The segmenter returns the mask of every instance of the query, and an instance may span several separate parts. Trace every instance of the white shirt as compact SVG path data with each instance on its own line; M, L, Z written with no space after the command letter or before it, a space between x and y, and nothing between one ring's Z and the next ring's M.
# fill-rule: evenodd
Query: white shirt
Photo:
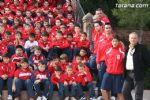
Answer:
M126 65L126 69L129 70L134 70L133 57L134 51L135 53L135 48L130 48L128 51L127 56Z
M32 46L38 46L38 42L36 41L30 42L28 39L25 43L24 48L26 49Z

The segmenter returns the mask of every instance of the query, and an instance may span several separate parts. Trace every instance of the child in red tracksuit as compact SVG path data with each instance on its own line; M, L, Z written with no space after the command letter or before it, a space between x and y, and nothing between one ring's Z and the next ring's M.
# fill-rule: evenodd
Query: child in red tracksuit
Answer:
M6 53L5 55L4 53L3 60L3 61L0 65L0 100L2 96L2 91L5 80L7 83L8 95L7 99L10 100L12 100L12 85L14 74L16 68L14 63L11 62L10 57L8 53Z
M56 86L58 89L58 95L60 98L60 100L62 100L64 92L63 94L63 81L62 77L63 77L62 71L60 66L56 66L55 68L55 72L53 73L51 77L51 81L55 88Z
M76 74L77 87L80 98L80 100L85 100L84 94L82 88L87 87L88 87L90 98L90 100L95 100L95 96L94 85L92 82L92 77L89 71L88 73L85 69L84 64L80 63L82 64L78 65L78 68L79 70Z
M83 63L85 67L85 69L88 73L89 72L89 68L84 64L81 56L79 55L77 55L74 59L73 63L72 61L73 72L75 72L75 73L79 71L78 66L79 64Z
M60 65L60 61L59 57L55 56L52 57L54 58L49 59L50 61L48 63L48 70L50 74L53 74L55 70L55 67Z
M61 31L57 31L56 34L56 39L51 43L52 51L51 53L54 54L58 54L59 57L62 53L66 53L67 55L67 50L69 46L69 45L68 41L64 38L63 39L63 35ZM50 53L50 55L51 55L51 54Z
M28 55L23 52L24 48L20 45L17 45L15 48L15 53L16 54L12 55L11 59L13 63L15 63L18 68L20 67L20 63L22 58L29 58L26 56Z
M61 54L60 57L60 66L63 72L67 71L66 70L66 68L70 63L68 61L68 56L65 54Z
M75 78L76 80L75 73L73 71L72 66L68 65L66 69L66 71L63 76L63 82L64 90L65 100L66 100L70 99L68 98L71 97L71 100L77 100L75 98L76 92L75 92L77 88L77 84Z
M121 44L120 46L119 40L120 40L118 36L117 35L113 37L112 42L112 47L110 47L107 51L106 49L105 56L105 61L107 68L106 66L106 71L103 77L101 88L102 90L102 95L105 100L109 100L110 98L108 94L109 90L110 91L113 93L117 94L117 96L118 100L124 100L124 98L122 92L121 92L123 84L123 78L124 68L123 64L124 60L124 50L122 46Z
M33 86L33 84L31 80L31 75L32 71L29 67L28 63L28 59L27 58L23 58L21 61L21 65L20 69L16 70L14 74L14 78L12 87L12 91L14 92L15 99L13 100L19 100L19 97L22 89L25 87L27 91L29 98L29 100L35 100L33 99L34 97L34 92L32 88Z
M50 87L51 89L50 85L50 81L49 83L50 77L50 75L46 69L46 66L44 62L43 61L39 61L38 65L38 69L33 72L32 76L32 80L34 84L34 86L35 92L36 92L38 97L36 98L39 100L39 99L42 100L40 99L47 100L47 98L49 94L48 94Z
M44 55L41 54L41 49L38 45L36 48L35 46L34 52L35 53L31 55L29 59L29 63L31 67L33 67L34 70L37 69L38 63L40 60L44 61L46 64L46 60L44 56Z

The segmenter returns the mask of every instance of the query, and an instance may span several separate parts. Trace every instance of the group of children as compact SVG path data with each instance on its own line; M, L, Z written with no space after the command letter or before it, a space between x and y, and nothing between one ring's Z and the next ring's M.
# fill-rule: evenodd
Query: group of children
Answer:
M75 100L77 99L82 100L86 100L86 96L84 94L84 89L88 89L89 95L90 100L96 100L93 81L93 77L97 78L98 96L102 95L104 100L109 100L109 90L113 94L118 97L119 100L123 100L123 96L121 93L123 76L124 70L123 65L124 53L124 49L120 40L112 31L109 21L102 11L101 9L97 9L94 17L94 27L92 31L92 43L87 38L87 33L81 31L81 27L76 23L74 21L74 9L71 3L71 0L66 0L63 4L63 0L5 0L0 2L0 59L1 62L0 67L0 99L2 96L2 92L3 86L5 82L7 83L8 95L7 99L10 100L14 99L18 100L22 89L26 89L30 100L36 99L39 100L48 100L52 99L53 93L54 90L58 90L58 94L61 100L65 99L66 100Z

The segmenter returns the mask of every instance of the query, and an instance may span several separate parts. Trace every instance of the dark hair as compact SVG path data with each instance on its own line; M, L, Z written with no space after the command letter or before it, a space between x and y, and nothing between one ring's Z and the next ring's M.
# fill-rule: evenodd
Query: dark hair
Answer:
M110 22L106 22L108 23L105 23L105 25L110 25L111 27L111 23Z
M35 46L34 50L42 51L42 50L40 46Z
M45 62L42 60L41 59L38 63L38 64L45 65Z
M56 34L60 34L63 35L62 31L57 30L56 33Z
M10 31L6 31L5 34L7 35L11 35L11 32Z
M28 63L28 59L26 58L22 58L21 61L21 63L25 63L24 62Z
M48 37L49 36L47 32L43 32L42 35L44 37Z
M97 8L96 11L102 11L102 9L101 8Z
M15 33L18 34L22 35L22 32L18 31Z
M67 36L68 37L69 36L73 37L73 34L72 33L68 33Z
M29 37L34 38L35 38L35 33L31 33L30 32Z
M10 58L11 58L10 54L9 53L5 53L3 56L3 57Z
M96 24L96 23L100 25L101 26L102 26L102 22L101 21L97 21L93 23Z
M53 69L55 69L55 71L62 71L61 67L59 66L57 66Z
M19 45L18 44L15 48L15 50L19 48L20 49L24 50L23 46Z
M87 37L87 33L85 32L80 33L83 34Z
M116 34L113 36L113 39L118 39L116 40L121 41L120 37Z

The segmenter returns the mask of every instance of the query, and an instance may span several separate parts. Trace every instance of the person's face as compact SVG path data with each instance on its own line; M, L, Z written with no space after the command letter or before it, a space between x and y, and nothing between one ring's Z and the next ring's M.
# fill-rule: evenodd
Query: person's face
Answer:
M66 63L67 62L65 58L61 58L63 59L60 59L61 64L62 63Z
M14 24L17 25L19 25L19 21L18 20L14 20Z
M81 63L81 57L76 57L76 61L77 63Z
M62 34L57 34L56 37L57 40L59 40L63 38Z
M86 51L84 50L80 50L80 54L81 56L85 56L86 55Z
M72 74L73 71L72 68L67 68L66 70L68 74Z
M61 27L60 25L60 31L65 32L66 28L65 27Z
M76 27L75 25L75 29L74 29L76 33L80 33L80 27Z
M112 45L113 47L117 47L119 43L120 42L116 39L113 39L112 41Z
M21 37L21 35L20 34L16 34L15 37L16 39L20 39Z
M105 25L104 30L106 35L107 34L111 34L112 33L112 29L111 25Z
M46 66L41 64L40 63L38 67L39 71L41 71L41 72L45 71Z
M18 11L17 9L16 14L16 15L21 16L21 11Z
M67 19L72 19L74 17L70 14L67 14Z
M55 24L57 25L55 26L60 26L61 25L61 21L60 20L56 20Z
M78 67L79 72L82 73L84 72L84 67Z
M104 15L102 10L98 11L96 11L95 15L96 15L101 18L103 15Z
M31 17L31 12L30 11L26 11L26 15L27 17Z
M59 59L57 58L52 61L56 64L58 64L59 63Z
M16 52L16 55L21 56L23 54L23 50L21 48L17 48L15 52Z
M11 12L9 8L5 8L5 14L10 14L10 12Z
M56 76L57 75L60 75L61 71L55 71Z
M73 39L73 37L71 36L67 36L67 40L70 41L74 40Z
M74 24L73 23L69 23L69 27L73 29L74 28Z
M36 39L33 37L29 37L29 41L32 42Z
M6 40L10 40L11 36L12 35L7 35L6 33L5 38Z
M131 45L135 46L138 42L138 35L136 34L130 34L129 37L129 41Z
M95 23L94 26L95 29L98 33L100 31L102 27L97 23Z
M86 38L87 38L85 34L81 34L81 37L80 37L82 41L86 40Z
M39 50L35 50L34 53L36 56L40 56L41 55L41 51Z
M38 15L36 16L41 16L41 13L39 12L35 13Z
M9 63L10 59L11 58L5 57L3 57L3 61L6 63Z
M46 36L42 36L42 40L45 41L47 41L48 37Z
M50 6L49 5L49 4L46 0L44 3L45 8L46 7Z
M28 67L28 63L26 62L22 62L21 65L22 68L25 69Z
M14 0L14 5L18 5L19 3L19 1L18 0Z

